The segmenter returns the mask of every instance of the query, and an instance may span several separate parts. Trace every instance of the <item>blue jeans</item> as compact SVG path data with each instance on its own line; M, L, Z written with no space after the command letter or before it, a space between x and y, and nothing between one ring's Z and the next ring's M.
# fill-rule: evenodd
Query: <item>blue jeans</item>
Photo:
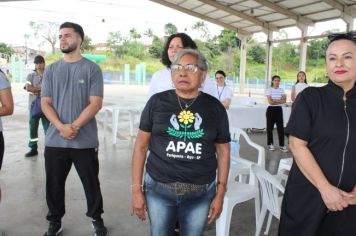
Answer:
M174 230L177 220L179 221L180 229L180 236L202 236L206 224L208 219L208 215L211 202L215 195L216 194L215 181L209 184L206 184L202 191L181 195L177 195L174 190L164 187L154 180L146 172L145 177L145 194L150 222L151 228L151 236L170 236L174 235Z

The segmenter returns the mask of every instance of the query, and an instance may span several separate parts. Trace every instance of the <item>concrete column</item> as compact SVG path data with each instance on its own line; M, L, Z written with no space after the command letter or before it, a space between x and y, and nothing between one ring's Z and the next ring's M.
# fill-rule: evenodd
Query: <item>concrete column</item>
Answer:
M241 40L240 55L240 71L239 75L240 81L239 80L240 93L244 93L245 84L246 70L247 51L247 36L239 35L238 34L238 38Z
M265 86L266 90L269 86L269 84L268 82L271 77L272 67L272 58L273 46L272 42L273 38L273 31L269 31L268 33L267 42L267 47L266 64L265 82Z
M345 22L346 24L346 31L348 32L353 30L354 28L354 19L352 17L344 15L342 18Z
M306 67L307 51L307 40L305 37L307 36L308 32L308 27L306 26L302 27L299 27L301 31L301 35L302 35L300 42L300 52L299 69L301 71L306 71Z

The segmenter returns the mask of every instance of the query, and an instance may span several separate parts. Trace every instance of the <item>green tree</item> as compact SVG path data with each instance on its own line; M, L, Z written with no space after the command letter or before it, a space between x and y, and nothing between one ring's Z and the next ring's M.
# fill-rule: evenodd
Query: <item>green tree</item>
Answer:
M150 48L149 49L149 54L155 58L161 58L161 56L163 49L163 43L160 39L159 37L155 36L153 36L152 44Z
M168 36L174 34L178 32L177 29L177 28L174 24L170 23L166 23L168 24L165 24L164 28L164 32L166 36Z
M274 48L273 49L273 65L275 74L279 74L283 71L289 70L293 68L298 68L299 62L298 50L297 46L291 43L280 43Z
M116 51L120 46L124 40L124 38L120 32L118 31L116 32L109 32L106 41L107 47L113 51Z
M201 38L204 39L208 40L210 37L209 29L208 28L207 24L203 21L197 21L192 27L193 30L195 30L200 33Z
M136 41L125 41L116 53L117 53L117 55L122 57L125 56L131 56L135 58L142 59L145 57L145 47L143 44L143 43Z
M145 35L149 38L153 38L154 36L153 30L150 28L149 28L144 32L144 36Z
M323 59L325 58L328 41L327 39L316 39L312 40L309 40L308 43L308 47L307 51L308 59L312 59L316 60Z
M41 45L44 41L50 44L52 49L52 53L55 53L55 46L58 40L59 24L60 23L54 22L36 22L30 21L29 25L33 31L33 36L36 41L37 39L38 45Z
M130 31L130 35L131 39L135 40L136 41L141 38L141 34L134 28L133 27Z
M224 31L223 29L218 37L219 45L220 50L224 52L226 52L232 48L236 48L237 47L236 42L236 33L233 31L224 29Z
M0 53L6 54L10 56L14 53L13 52L12 48L11 48L4 43L0 43Z
M93 43L91 43L92 39L89 36L85 35L84 38L83 42L81 46L82 53L83 52L89 52L94 50L95 46L91 44Z
M257 64L261 64L265 63L266 55L266 48L258 44L253 44L248 47L248 51L247 52L248 58L251 58L252 62L256 63Z

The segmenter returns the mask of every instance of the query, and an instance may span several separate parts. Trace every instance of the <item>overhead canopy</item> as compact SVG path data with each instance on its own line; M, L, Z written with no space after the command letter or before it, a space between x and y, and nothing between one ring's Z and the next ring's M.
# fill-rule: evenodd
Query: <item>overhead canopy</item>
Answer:
M210 22L231 30L243 35L250 35L254 33L263 32L267 33L273 31L277 31L283 28L296 26L302 29L315 23L335 19L343 19L346 23L353 24L353 20L356 16L356 1L350 0L150 0L152 1Z

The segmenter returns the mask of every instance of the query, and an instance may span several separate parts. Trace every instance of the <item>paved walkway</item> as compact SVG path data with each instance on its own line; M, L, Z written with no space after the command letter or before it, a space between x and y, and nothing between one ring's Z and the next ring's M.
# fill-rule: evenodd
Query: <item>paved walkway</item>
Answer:
M3 118L5 142L5 153L3 167L0 173L0 185L2 189L2 201L0 205L0 230L4 235L15 236L42 235L47 228L45 217L47 210L45 198L45 182L43 152L43 132L40 128L39 156L25 159L24 155L28 150L27 146L28 138L28 125L27 94L20 84L14 84L13 89L15 104L15 111L13 116ZM99 151L100 167L100 177L104 202L104 219L112 236L134 236L149 235L149 226L147 221L143 222L130 215L130 178L131 174L130 163L134 139L129 136L128 123L128 117L123 115L119 126L118 143L112 146L110 135L105 140L103 136L103 125L99 121L99 129L100 147ZM72 170L68 177L66 187L66 214L63 219L64 230L62 235L71 236L93 235L89 217L85 217L86 205L84 192L76 171ZM104 105L119 104L127 106L132 105L142 105L146 102L147 87L137 86L111 85L105 87ZM230 235L239 236L245 236L254 235L255 225L253 210L253 202L247 202L236 207L232 219ZM278 151L267 154L267 167L271 172L275 172L280 159L290 155ZM264 146L266 137L265 133L255 133L250 136L256 142ZM208 227L204 235L209 236L215 235L215 225ZM276 235L277 221L273 221L270 235ZM253 155L252 151L245 148L242 143L241 151L247 155ZM100 121L103 113L99 113L98 120Z

